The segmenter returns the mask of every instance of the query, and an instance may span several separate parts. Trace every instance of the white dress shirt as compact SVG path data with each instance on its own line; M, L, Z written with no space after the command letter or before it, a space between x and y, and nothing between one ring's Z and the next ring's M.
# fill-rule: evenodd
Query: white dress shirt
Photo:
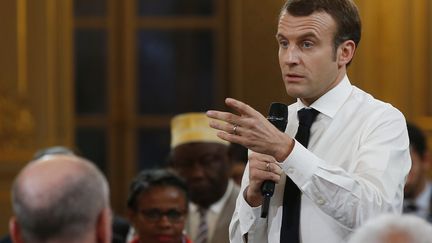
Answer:
M388 104L375 99L370 95L350 84L346 75L339 84L321 97L310 106L320 112L312 125L308 150L296 141L292 152L280 165L286 175L290 177L302 192L301 201L300 238L303 243L334 243L345 242L354 229L360 226L367 220L384 212L401 213L405 180L411 165L408 134L404 117L397 109ZM242 180L241 191L237 200L236 208L230 226L230 239L232 243L245 242L245 233L249 243L276 243L280 241L285 176L276 186L274 195L271 200L268 217L264 219L260 218L261 207L252 207L245 201L243 193L249 182L249 167L247 167ZM289 106L288 125L285 132L294 138L298 127L297 111L306 106L299 100Z

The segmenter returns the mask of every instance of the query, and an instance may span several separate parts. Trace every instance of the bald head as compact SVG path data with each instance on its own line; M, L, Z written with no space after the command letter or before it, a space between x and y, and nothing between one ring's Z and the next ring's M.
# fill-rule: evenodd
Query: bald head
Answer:
M103 211L109 207L109 194L108 185L104 176L92 163L80 157L67 155L49 155L28 164L19 174L15 181L12 189L13 207L17 222L20 227L24 240L28 242L44 242L50 239L77 239L91 232L96 230L98 218Z
M415 243L432 242L432 227L428 222L421 218L410 214L397 215L393 214L384 214L368 221L354 233L348 243Z

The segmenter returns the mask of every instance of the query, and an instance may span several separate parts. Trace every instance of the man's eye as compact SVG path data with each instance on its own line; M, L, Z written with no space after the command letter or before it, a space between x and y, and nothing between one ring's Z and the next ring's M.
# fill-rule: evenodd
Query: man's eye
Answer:
M306 41L302 42L302 47L305 48L311 48L313 45L313 43L309 41Z
M279 46L283 48L287 48L288 46L288 41L282 40L279 41Z
M212 162L216 160L218 160L219 157L215 155L205 155L207 156L203 156L200 160L204 162Z

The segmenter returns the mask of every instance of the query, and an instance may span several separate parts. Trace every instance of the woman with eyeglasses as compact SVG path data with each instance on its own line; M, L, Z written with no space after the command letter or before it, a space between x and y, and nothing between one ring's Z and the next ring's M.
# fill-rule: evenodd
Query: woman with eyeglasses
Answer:
M189 199L186 184L177 175L167 170L159 169L147 170L142 172L132 181L127 202L129 218L136 232L136 237L129 243L192 243L183 232L188 210Z

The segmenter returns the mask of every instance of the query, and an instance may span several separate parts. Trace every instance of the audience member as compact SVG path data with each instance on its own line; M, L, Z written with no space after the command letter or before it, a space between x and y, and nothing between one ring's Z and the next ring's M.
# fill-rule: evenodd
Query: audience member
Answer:
M126 242L126 238L128 234L130 227L129 223L123 218L113 213L112 224L112 243L122 243ZM45 156L52 155L59 155L78 156L81 154L76 151L63 146L53 146L42 149L38 150L34 155L33 160L39 159Z
M136 232L136 236L130 243L182 243L191 242L183 232L188 211L188 204L189 200L188 196L187 187L184 181L168 170L156 169L141 172L131 183L127 202L129 213L129 217Z
M33 156L33 160L37 160L46 155L53 155L58 154L75 156L75 152L68 148L61 146L55 146L51 147L45 148L43 149L37 150ZM12 241L10 235L6 235L0 239L0 243L11 243Z
M231 177L237 185L241 186L241 182L242 178L248 159L248 149L242 145L235 143L231 143L229 146L228 151L228 155L230 159L232 164L231 171Z
M9 227L13 242L30 242L34 243L43 242L111 242L111 212L109 204L109 190L107 181L101 172L90 162L80 157L65 155L52 155L43 157L28 164L19 174L15 180L12 189L12 203L15 216L10 219Z
M230 178L231 162L228 156L228 143L220 139L216 135L216 131L210 128L208 124L209 120L204 113L189 113L179 115L173 118L171 122L171 142L170 165L186 180L190 193L191 203L189 209L189 215L186 226L186 230L195 243L229 243L228 231L229 225L235 206L236 198L239 192L239 188Z
M412 215L383 214L373 219L371 219L358 229L351 237L349 243L428 243L432 242L432 225L428 224L425 220L419 217Z
M428 176L430 161L426 138L421 129L411 123L407 124L410 143L410 151L412 162L411 170L410 170L404 190L404 205L403 209L404 213L412 213L429 221L432 222L432 207L431 203L432 197L432 185L428 178Z
M35 152L35 153L33 156L33 160L36 160L48 155L62 155L79 156L80 154L73 151L73 150L63 146L51 146L53 147L49 147L41 149Z

